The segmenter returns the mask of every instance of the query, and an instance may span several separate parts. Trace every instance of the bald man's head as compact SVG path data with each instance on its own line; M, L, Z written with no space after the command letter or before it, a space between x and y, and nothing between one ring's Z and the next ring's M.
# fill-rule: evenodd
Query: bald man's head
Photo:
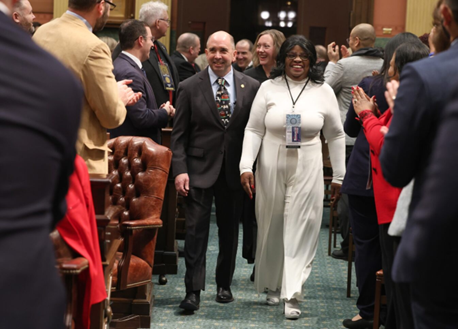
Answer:
M219 31L214 33L208 38L207 45L205 50L210 67L217 76L222 77L229 73L236 54L235 46L233 37L225 31Z
M373 47L375 43L376 36L374 27L371 25L366 23L362 23L354 27L350 34L349 44L353 52L357 51L359 49L364 48Z
M325 47L321 45L316 45L315 48L317 55L317 62L327 61L327 51Z
M177 51L187 58L189 62L193 63L199 54L201 48L200 39L196 34L192 33L184 33L179 36L177 43Z

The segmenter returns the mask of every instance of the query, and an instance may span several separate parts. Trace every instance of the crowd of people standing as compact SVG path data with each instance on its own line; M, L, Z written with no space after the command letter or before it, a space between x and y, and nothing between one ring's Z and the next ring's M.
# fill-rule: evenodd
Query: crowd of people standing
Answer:
M266 305L282 304L286 320L301 317L305 283L311 273L322 222L324 192L322 136L328 146L332 170L331 195L338 204L343 238L342 249L333 253L334 258L342 258L350 251L344 246L351 228L356 249L355 262L358 291L358 314L342 321L345 328L373 328L376 272L383 268L387 303L381 319L386 328L458 328L457 282L448 266L457 250L453 240L458 210L453 194L455 157L458 104L458 0L439 0L433 12L434 24L427 47L417 36L406 32L395 35L383 49L375 47L376 33L371 24L359 24L352 29L345 45L316 46L303 35L286 36L275 28L261 32L253 43L245 38L236 43L230 34L222 30L210 34L204 46L207 65L198 66L202 40L193 32L179 36L176 50L171 57L159 39L165 35L170 24L167 5L159 1L146 2L140 9L140 20L127 20L119 27L119 42L112 50L92 33L102 29L115 5L109 1L71 0L63 16L38 28L32 39L34 14L28 0L0 0L0 28L10 33L0 36L2 71L10 73L16 53L26 51L37 58L25 61L35 75L44 75L36 67L58 67L63 74L50 74L40 89L55 83L62 96L53 97L45 92L13 113L30 116L29 107L37 107L52 118L63 110L72 120L64 132L51 120L24 120L7 112L15 107L1 92L0 125L0 152L11 154L34 139L43 148L41 157L32 152L19 158L30 164L32 156L42 159L34 164L50 184L45 208L39 214L13 214L21 205L7 198L0 203L0 236L9 236L11 229L21 231L21 223L35 218L39 232L34 236L43 253L52 247L46 236L65 213L65 195L76 152L84 159L89 173L107 174L106 130L113 136L143 136L162 143L161 129L173 123L171 140L173 176L176 190L185 199L186 233L184 253L186 294L178 307L190 312L199 311L201 292L205 290L206 258L212 204L215 204L220 248L216 267L216 303L233 303L231 287L236 261L240 220L244 227L243 256L253 265L254 290L266 294ZM63 304L64 297L50 256L39 255L48 266L37 275L49 281L48 286L36 287L33 278L23 278L37 295L54 288L43 308L49 308L19 320L24 327L57 328L56 319L64 308L48 306ZM8 196L21 179L19 171L0 188ZM29 238L30 232L24 229L18 240L4 239L7 248L17 249L17 244ZM17 279L14 270L0 277L0 288ZM2 172L14 167L13 156L0 161ZM20 316L12 311L9 319L0 318L0 328ZM26 40L22 49L16 48L11 36ZM36 86L27 85L28 96L41 94ZM7 134L18 134L18 145L9 143ZM15 102L22 103L12 87L9 91ZM7 85L7 73L0 73L0 81ZM13 292L5 288L4 295L13 298ZM65 106L61 97L75 101ZM27 177L33 183L38 177Z

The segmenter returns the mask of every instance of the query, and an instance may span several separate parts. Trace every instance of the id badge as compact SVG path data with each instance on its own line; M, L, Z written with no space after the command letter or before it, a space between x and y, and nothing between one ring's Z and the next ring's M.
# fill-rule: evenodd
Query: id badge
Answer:
M301 115L299 114L286 114L286 148L300 148L301 140Z
M165 90L173 91L175 90L174 83L171 77L170 71L168 65L165 63L158 62L159 67L161 72L162 79L164 86Z

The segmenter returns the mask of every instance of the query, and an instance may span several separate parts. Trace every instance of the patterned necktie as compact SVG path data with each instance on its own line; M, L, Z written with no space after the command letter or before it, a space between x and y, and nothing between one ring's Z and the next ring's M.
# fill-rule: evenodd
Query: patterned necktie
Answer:
M141 70L144 76L147 77L146 72L142 67Z
M226 85L226 80L223 78L218 78L217 82L219 86L219 87L216 93L216 105L221 119L224 126L227 127L228 124L231 116L230 105L230 101L229 94L226 88L225 83Z

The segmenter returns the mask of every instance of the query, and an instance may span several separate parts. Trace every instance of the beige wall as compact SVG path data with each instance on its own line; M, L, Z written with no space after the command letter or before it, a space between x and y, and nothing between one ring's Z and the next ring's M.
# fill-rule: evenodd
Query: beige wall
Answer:
M432 12L438 0L407 0L406 28L406 32L411 32L419 36L423 35L425 33L429 33L432 27Z
M59 17L67 10L68 4L68 0L54 0L53 10L54 16L52 17L56 18ZM151 1L149 0L135 0L135 18L138 19L140 6L141 7L144 3ZM167 35L159 40L164 44L165 44L167 48L169 48L170 40L170 26ZM171 18L171 10L172 0L163 0L161 1L167 5L168 5L169 9L168 12L170 20ZM115 4L117 0L114 0Z

